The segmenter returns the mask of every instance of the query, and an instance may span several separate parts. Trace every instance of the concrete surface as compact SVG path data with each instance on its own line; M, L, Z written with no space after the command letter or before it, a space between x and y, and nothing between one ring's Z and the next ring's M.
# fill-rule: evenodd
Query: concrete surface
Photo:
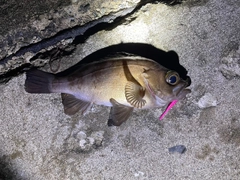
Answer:
M108 117L109 109L101 106L95 106L83 117L78 114L71 117L64 114L59 94L43 95L28 94L24 90L25 75L19 75L4 85L0 84L0 131L0 179L19 179L28 180L53 179L70 180L81 179L85 180L100 179L114 180L129 179L150 179L155 180L176 179L203 180L201 179L238 180L240 176L240 87L240 48L239 44L240 36L240 5L238 0L210 0L197 2L191 1L172 7L160 4L146 5L132 17L137 17L130 23L121 25L113 29L99 32L90 37L84 44L78 45L75 52L69 56L61 59L61 69L64 69L97 49L121 42L140 42L149 43L164 50L175 50L179 55L181 64L188 69L192 82L191 88L192 92L185 101L179 102L165 118L161 123L158 119L163 109L158 109L135 111L130 119L120 127L107 127L106 123ZM187 151L183 154L170 154L167 149L176 145L186 145ZM44 70L49 70L49 66L45 66Z
M109 0L95 0L90 2L87 0L72 0L64 1L60 0L56 1L42 0L33 0L29 2L25 0L21 0L17 2L11 0L9 1L1 1L0 4L0 53L0 79L2 74L6 76L9 71L19 71L22 67L28 65L33 57L39 52L43 53L57 47L61 47L62 48L71 44L74 38L78 36L85 35L86 31L91 29L102 23L111 23L116 19L126 15L133 11L138 7L153 0L143 0L142 2L139 0L124 0L126 1L118 0L113 1ZM172 0L158 0L163 1L172 2Z

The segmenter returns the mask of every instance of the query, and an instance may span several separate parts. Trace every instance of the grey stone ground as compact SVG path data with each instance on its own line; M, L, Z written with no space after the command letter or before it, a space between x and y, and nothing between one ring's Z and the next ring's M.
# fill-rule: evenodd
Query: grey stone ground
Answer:
M0 85L0 131L0 165L2 178L30 180L51 179L73 180L78 179L88 180L93 179L151 179L155 180L168 179L199 179L237 180L240 176L240 82L240 20L240 5L238 0L211 0L200 3L188 3L171 7L160 4L145 5L136 15L132 15L138 17L129 24L119 26L110 31L101 31L93 35L83 44L78 46L76 51L68 57L61 59L61 68L63 69L78 61L89 53L106 46L122 42L140 42L149 43L163 50L174 50L179 54L181 64L188 69L192 82L191 88L192 92L187 99L177 104L161 123L158 118L163 109L158 109L135 111L132 117L120 127L110 127L106 125L109 109L105 107L95 106L83 118L78 114L71 117L64 114L59 94L43 95L28 94L24 90L25 75L19 75L4 85ZM183 154L169 154L168 148L180 144L185 145L188 150ZM208 98L202 102L198 100L206 96ZM49 70L49 66L45 66L44 70ZM214 107L199 108L209 105Z

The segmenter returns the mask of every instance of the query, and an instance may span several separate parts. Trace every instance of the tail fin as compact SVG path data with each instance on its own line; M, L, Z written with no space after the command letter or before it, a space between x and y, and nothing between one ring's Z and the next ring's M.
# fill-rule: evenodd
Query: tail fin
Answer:
M52 82L54 78L54 75L50 73L44 72L40 70L34 69L35 70L30 70L26 72L25 90L30 93L51 93L51 88Z

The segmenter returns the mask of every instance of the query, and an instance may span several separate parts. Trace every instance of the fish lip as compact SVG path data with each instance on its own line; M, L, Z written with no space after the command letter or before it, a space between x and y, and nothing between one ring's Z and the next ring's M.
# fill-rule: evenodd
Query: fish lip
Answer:
M182 82L180 87L178 86L173 89L173 91L174 95L178 98L176 99L181 99L184 98L180 96L182 96L182 93L188 94L188 91L190 91L190 89L186 89L189 85L188 81L183 81L183 84Z

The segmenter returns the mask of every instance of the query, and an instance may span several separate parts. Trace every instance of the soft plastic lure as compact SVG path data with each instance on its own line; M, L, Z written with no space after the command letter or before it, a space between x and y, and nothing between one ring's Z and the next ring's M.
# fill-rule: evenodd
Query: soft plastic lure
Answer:
M179 100L174 100L170 103L169 104L165 110L159 118L159 120L162 120L165 116L170 110L178 101Z

